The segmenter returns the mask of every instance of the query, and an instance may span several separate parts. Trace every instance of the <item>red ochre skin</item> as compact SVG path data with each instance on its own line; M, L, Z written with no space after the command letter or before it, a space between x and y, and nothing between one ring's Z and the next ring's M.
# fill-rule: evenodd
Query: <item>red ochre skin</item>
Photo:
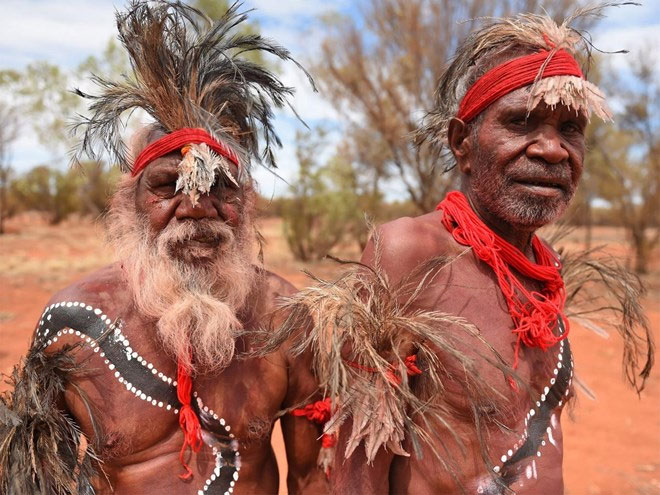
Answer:
M553 109L541 104L525 121L527 89L522 88L496 101L484 112L478 132L474 133L457 119L450 126L449 141L461 173L462 189L488 226L533 259L530 239L539 224L517 216L508 206L514 200L524 207L539 204L557 217L568 204L582 171L585 117L563 107ZM420 295L414 306L427 310L438 310L462 316L473 323L509 364L513 363L515 338L506 303L491 268L468 252L443 269L435 283ZM340 432L336 463L340 467L333 472L333 493L344 494L360 493L433 495L461 493L461 488L427 445L423 445L423 456L396 456L382 449L371 466L367 466L363 448L359 447L347 461L342 458L345 439L351 430L349 425ZM394 283L406 276L419 264L436 256L458 256L467 248L457 243L441 224L442 210L413 218L401 218L380 227L383 269ZM496 493L500 491L479 491L479 487L493 486L481 457L479 444L460 383L449 380L444 400L463 411L452 416L449 426L463 439L465 450L464 455L446 427L438 423L432 426L456 463L455 474L466 494ZM478 358L481 377L504 395L514 412L504 415L496 411L489 412L486 439L494 463L514 445L525 428L524 420L532 405L530 395L510 387L502 373ZM535 460L537 479L525 477L525 470L510 487L517 494L563 494L561 412L559 407L555 412L556 426L552 433L554 445L549 442L542 448L540 457L534 456L523 462ZM547 352L534 348L522 348L517 371L539 396L552 376L557 359L558 344ZM511 178L530 178L556 183L562 187L536 188L518 183ZM461 336L464 352L474 356L476 349L484 349L476 342ZM361 260L370 266L374 260L374 246L370 241ZM529 290L540 290L539 283L516 274ZM438 354L446 367L456 371L456 364L449 356ZM494 422L499 422L511 429L511 434L502 433ZM475 184L473 178L484 171L483 184ZM442 452L444 446L435 440L434 447ZM413 454L410 442L403 447ZM448 332L460 332L449 327Z
M102 442L97 449L106 477L100 475L95 484L96 493L103 494L196 495L213 472L215 457L205 444L197 455L188 450L186 456L194 477L186 483L177 476L185 472L178 458L184 437L176 415L139 399L119 382L100 356L86 346L75 354L80 361L86 360L89 375L78 379L75 384L88 395L94 408L95 417L102 429L102 440L95 437L87 412L73 386L68 388L61 403L74 417L91 443ZM241 468L233 494L277 493L279 480L275 456L270 444L271 431L278 411L300 403L314 393L316 386L308 356L292 359L286 345L264 358L236 359L222 371L195 376L193 388L206 405L226 421L236 438L241 459ZM49 304L64 301L80 301L102 310L112 320L120 318L123 323L122 332L129 340L133 349L167 376L176 377L176 361L164 352L158 341L154 322L146 319L136 310L122 273L121 265L117 263L101 269L54 295ZM239 210L233 201L241 191L215 188L211 195L201 196L198 208L193 208L188 197L174 193L176 155L172 154L150 163L141 177L136 200L139 212L145 213L152 229L157 233L171 222L209 217L236 227ZM304 418L285 415L282 419L289 473L287 482L289 493L327 493L325 474L315 465L319 449L320 428ZM269 313L274 309L276 297L293 293L295 288L279 276L265 272L261 287L248 303L247 315L242 322L246 329L272 324ZM49 351L81 341L76 336L66 334L49 347ZM237 340L237 353L250 350L254 344L246 337Z

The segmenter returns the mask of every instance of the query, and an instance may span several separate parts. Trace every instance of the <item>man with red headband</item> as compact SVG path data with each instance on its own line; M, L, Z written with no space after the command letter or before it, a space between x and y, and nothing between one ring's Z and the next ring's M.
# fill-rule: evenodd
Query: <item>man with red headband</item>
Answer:
M439 80L437 103L420 135L440 151L448 150L460 176L460 188L441 200L436 211L414 218L402 218L377 228L363 255L362 266L335 282L303 291L292 299L292 312L311 310L317 326L305 343L315 351L319 380L333 403L332 418L326 423L325 434L338 434L332 493L497 494L559 494L563 492L561 414L572 394L573 366L565 306L567 293L561 270L573 266L536 235L537 230L560 217L573 197L583 169L585 130L590 113L607 120L611 116L601 92L585 79L575 56L589 44L566 22L560 26L545 16L525 15L497 21L469 36ZM629 378L640 390L652 363L652 349L641 311L623 317L622 332L626 338ZM631 276L620 280L632 299L637 282ZM600 276L613 287L619 282L603 272ZM636 361L636 352L646 350L645 360ZM581 291L571 288L571 298Z
M246 51L266 51L288 62L289 52L260 36L237 34L234 28L246 18L234 6L215 24L185 3L161 2L131 2L127 12L117 13L119 37L129 54L134 73L121 82L98 80L103 91L98 96L80 95L91 99L91 117L80 124L84 131L80 150L95 158L101 143L125 172L111 206L109 221L110 238L120 261L94 273L53 296L37 326L33 344L22 369L15 373L15 389L0 402L0 491L5 494L231 494L278 493L278 470L270 444L271 428L281 410L312 400L316 385L303 356L293 360L284 345L264 358L254 357L252 329L269 328L276 298L294 291L288 282L260 267L256 232L253 223L255 196L249 171L250 159L259 159L259 141L263 138L268 146L261 157L273 166L269 143L280 143L272 127L272 106L281 107L293 92L266 69L239 56ZM288 454L289 493L325 493L325 474L316 468L320 428L303 418L287 415L281 420ZM122 114L140 107L154 121L137 132L127 150L119 135Z

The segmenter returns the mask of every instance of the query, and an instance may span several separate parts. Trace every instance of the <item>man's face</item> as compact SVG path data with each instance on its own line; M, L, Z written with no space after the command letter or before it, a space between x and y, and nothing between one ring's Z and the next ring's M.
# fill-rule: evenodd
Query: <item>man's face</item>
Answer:
M252 222L251 188L238 188L222 183L214 185L210 194L201 196L197 206L193 208L189 196L175 192L177 166L182 157L177 152L151 162L138 178L124 177L113 200L110 211L109 232L137 309L145 317L155 320L159 338L167 351L192 369L208 371L225 367L233 357L236 337L243 326L237 314L248 305L250 295L258 283L258 271L255 266L255 238Z
M587 121L586 117L562 105L552 108L541 102L527 117L528 88L521 88L501 98L485 110L480 123L471 136L473 144L461 167L466 179L466 193L479 213L493 220L515 228L536 229L558 218L566 209L573 196L582 173L584 153L584 132Z
M189 197L176 189L176 183L178 176L177 167L181 159L181 154L177 151L156 159L145 168L138 182L136 194L136 210L146 221L152 235L156 237L165 232L176 231L181 232L172 239L171 254L182 261L191 262L201 259L213 258L229 239L229 233L234 231L242 222L242 201L244 197L244 191L228 181L216 180L209 194L201 195L197 204L194 208ZM238 169L231 163L233 176L238 177ZM176 229L186 224L186 229Z

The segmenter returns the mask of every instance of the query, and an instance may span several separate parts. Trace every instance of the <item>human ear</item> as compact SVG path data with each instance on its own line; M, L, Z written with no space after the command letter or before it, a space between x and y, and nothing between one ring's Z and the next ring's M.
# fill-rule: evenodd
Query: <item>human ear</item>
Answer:
M461 119L455 117L450 120L448 128L448 145L456 160L456 161L460 171L466 174L470 172L470 165L469 160L471 145L471 137L468 125L464 123Z

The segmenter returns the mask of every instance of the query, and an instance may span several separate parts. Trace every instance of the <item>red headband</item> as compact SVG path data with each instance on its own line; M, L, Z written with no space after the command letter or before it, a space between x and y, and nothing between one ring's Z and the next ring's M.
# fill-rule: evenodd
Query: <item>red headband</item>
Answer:
M190 144L206 143L213 150L231 161L238 167L239 163L238 157L234 151L226 145L215 140L209 133L202 129L182 128L164 136L150 144L139 154L135 161L131 173L133 177L139 174L149 163L158 158Z
M467 124L491 104L503 96L511 92L534 82L549 55L549 51L541 51L536 53L516 58L497 66L486 73L473 84L461 101L457 116ZM559 49L552 57L544 69L541 78L563 75L569 75L584 78L581 70L575 59L567 52Z

